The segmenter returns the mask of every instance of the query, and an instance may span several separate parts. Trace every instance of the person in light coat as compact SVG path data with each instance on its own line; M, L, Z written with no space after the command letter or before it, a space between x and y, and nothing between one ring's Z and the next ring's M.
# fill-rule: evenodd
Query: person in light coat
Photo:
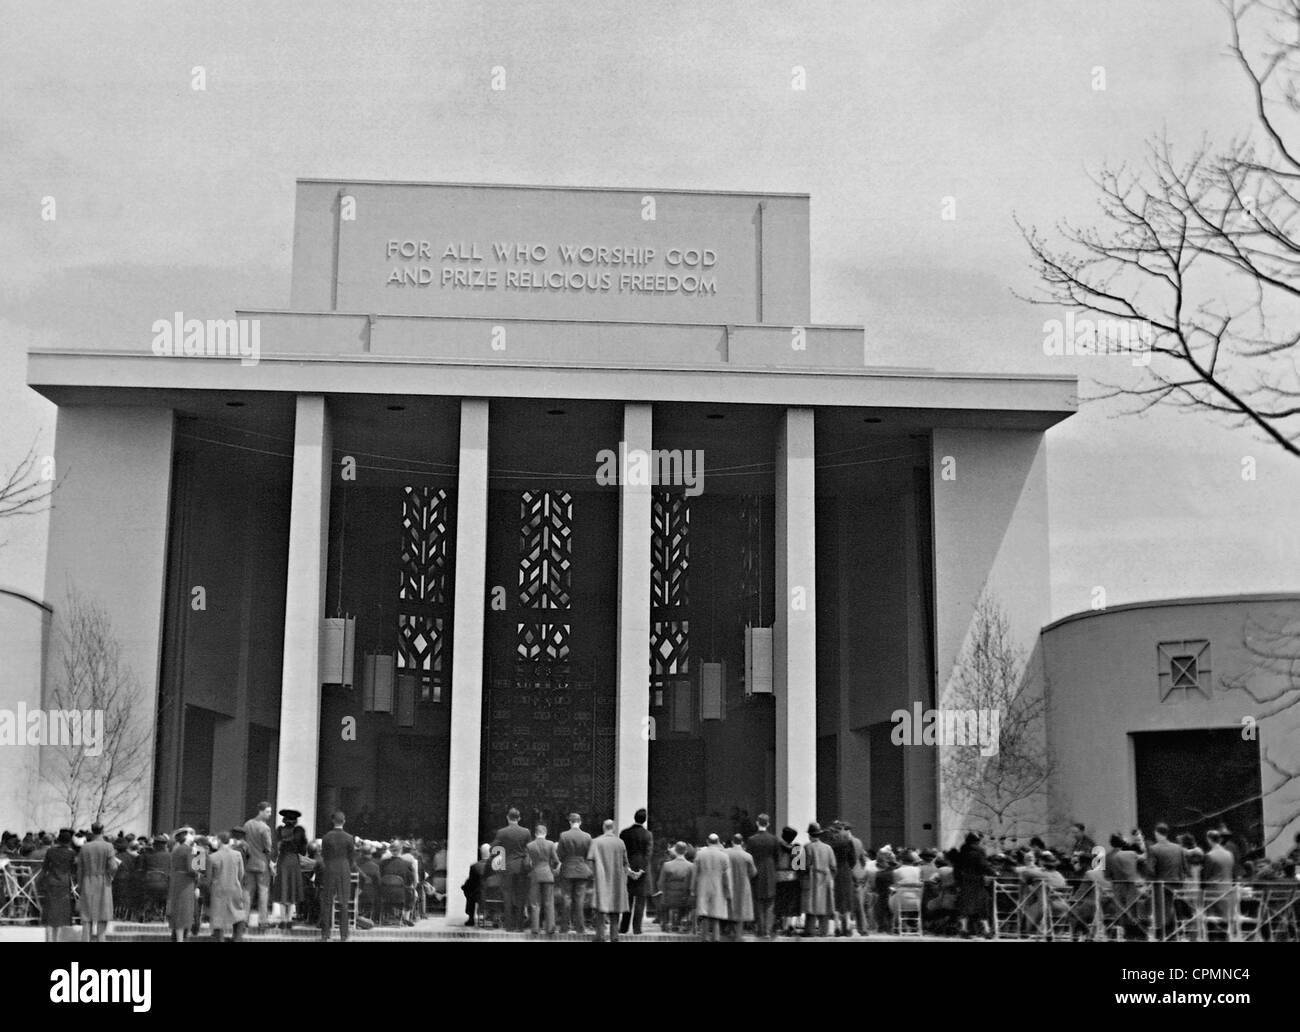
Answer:
M708 836L707 845L698 851L694 864L692 887L696 900L696 911L701 923L702 936L708 941L719 941L720 923L729 919L731 890L731 862L716 833Z
M1235 860L1231 851L1226 848L1220 832L1212 830L1205 834L1207 846L1201 877L1201 883L1205 890L1205 901L1207 905L1207 913L1225 923L1229 922L1236 906L1234 879Z
M82 922L82 941L102 941L113 915L112 883L119 862L112 844L104 840L102 824L95 822L91 828L91 838L82 845L74 861L74 867L79 889L78 907Z
M822 830L815 821L808 828L809 843L804 847L804 868L802 883L802 905L805 916L804 937L812 937L814 925L818 928L817 934L823 937L828 936L830 916L835 912L835 879L837 868L835 855L831 847L821 840Z
M617 942L619 917L628 907L627 880L629 869L626 846L616 833L614 820L606 820L603 825L603 835L593 838L588 857L593 869L592 901L595 918L595 942L604 939L605 927L608 923L611 942Z
M248 915L244 885L245 868L242 855L230 846L230 832L224 831L218 833L219 846L208 859L207 877L209 885L209 917L214 940L221 941L227 932L232 933L232 941L241 941Z
M755 920L752 881L758 872L754 858L744 847L744 837L738 833L733 836L731 846L725 851L730 864L731 890L729 894L728 918L731 936L737 941L742 940L745 923Z
M194 848L190 841L191 829L181 828L176 831L170 857L169 890L167 908L168 921L174 942L184 942L191 930L196 912L197 883L192 861Z

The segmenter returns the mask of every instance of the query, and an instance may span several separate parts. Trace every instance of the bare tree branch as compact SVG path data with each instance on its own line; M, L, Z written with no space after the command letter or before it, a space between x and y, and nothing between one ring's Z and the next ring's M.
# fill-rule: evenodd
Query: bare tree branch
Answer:
M984 597L975 611L969 638L956 667L954 678L942 700L945 709L985 711L998 714L997 753L986 757L974 746L947 746L939 763L945 793L958 813L982 825L996 837L1031 828L1036 832L1044 831L1043 811L1048 784L1054 768L1046 748L1046 700L1041 686L1027 676L1024 652L1014 643L1008 618L993 598Z
M1149 328L1150 361L1137 383L1099 383L1098 399L1127 398L1135 414L1159 405L1203 410L1227 419L1230 425L1251 428L1292 456L1300 455L1300 260L1300 150L1295 139L1300 125L1300 1L1267 4L1255 0L1221 0L1229 25L1228 54L1245 74L1254 102L1254 121L1240 138L1217 150L1205 139L1180 158L1166 135L1151 139L1141 167L1104 167L1092 176L1102 219L1095 227L1059 223L1051 236L1018 221L1040 288L1024 300L1074 310L1102 320L1134 320Z
M130 668L125 664L107 612L70 588L64 610L59 616L60 650L47 719L56 711L78 714L83 740L45 745L49 753L42 765L43 776L54 786L66 810L69 827L84 827L96 821L109 825L141 816L148 808L140 799L141 785L148 783L151 727L144 717L145 696Z

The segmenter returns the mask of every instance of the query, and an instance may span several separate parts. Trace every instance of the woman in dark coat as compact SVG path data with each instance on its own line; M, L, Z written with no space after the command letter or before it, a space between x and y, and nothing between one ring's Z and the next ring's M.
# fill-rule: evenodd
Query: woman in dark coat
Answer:
M142 853L138 862L141 911L151 921L158 915L164 914L170 890L170 863L169 846L166 836L158 835L153 838L150 848Z
M792 870L793 844L797 836L796 830L786 825L782 830L777 846L775 865L776 892L774 910L778 925L786 934L794 934L793 922L802 912L800 888L798 873Z
M184 942L194 922L197 880L191 866L193 850L189 840L189 829L179 829L174 836L175 843L170 854L169 888L167 909L168 921L175 942Z
M966 837L955 862L958 897L958 912L960 919L962 936L969 935L969 919L978 919L986 936L991 935L988 919L990 896L986 881L994 872L980 843L980 836L972 831Z
M73 835L70 829L64 829L59 832L55 844L49 848L44 857L38 886L41 897L41 922L46 928L45 938L47 942L58 942L60 930L72 924L72 889L76 853L72 846Z
M290 926L294 916L294 907L303 903L305 898L301 859L307 854L308 844L305 832L297 822L301 815L300 811L283 809L279 811L285 822L277 829L278 847L278 861L274 885L273 900L284 907L283 925Z

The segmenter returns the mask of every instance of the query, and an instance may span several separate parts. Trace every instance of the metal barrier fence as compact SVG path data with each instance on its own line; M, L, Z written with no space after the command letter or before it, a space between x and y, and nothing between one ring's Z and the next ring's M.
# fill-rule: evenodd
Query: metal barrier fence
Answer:
M38 923L40 915L40 900L35 881L42 865L38 862L9 860L0 869L0 923L13 924Z
M1167 941L1300 941L1300 883L1210 883L1198 886L1180 882L1108 882L1086 879L1067 882L1065 888L1053 887L1047 881L998 878L991 883L993 938L1051 940L1087 939L1101 941L1124 939ZM38 924L42 905L36 881L42 866L39 861L9 860L0 869L0 924ZM359 907L358 877L352 874L353 903L348 917L354 929ZM78 920L74 905L73 920Z
M1297 941L1300 937L1300 883L1250 883L1118 882L1084 879L1066 883L1066 888L1053 887L1043 879L994 879L992 886L992 929L994 938L1053 940L1083 939L1101 941L1122 939L1156 941Z
M12 859L0 864L0 924L25 925L39 924L41 919L41 900L37 880L43 865L40 861ZM128 921L166 920L166 903L160 907L152 906L146 899L137 903L140 913L130 914L118 913L113 920ZM350 930L355 930L360 904L359 875L354 871L351 876L351 904L348 917ZM77 909L78 887L74 879L71 888L73 906L71 915L73 924L81 923ZM339 921L336 902L335 925Z

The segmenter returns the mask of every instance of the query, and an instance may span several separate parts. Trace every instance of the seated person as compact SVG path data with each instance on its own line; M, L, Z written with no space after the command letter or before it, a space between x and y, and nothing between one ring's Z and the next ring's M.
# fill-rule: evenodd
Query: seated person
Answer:
M892 914L898 912L901 895L910 895L919 901L922 887L920 863L918 855L914 851L906 850L901 856L899 865L892 869L891 876L889 908Z
M1016 869L1024 892L1030 894L1023 910L1032 928L1038 928L1042 922L1044 907L1044 885L1046 889L1046 903L1054 917L1063 917L1069 909L1067 898L1068 885L1059 868L1059 861L1053 852L1044 850L1036 858L1032 851L1027 853L1021 866Z
M357 864L359 896L358 908L359 916L363 916L372 921L376 919L379 900L381 873L377 859L383 852L372 844L368 844L370 848L359 852Z
M389 856L380 864L381 900L386 905L395 905L400 907L402 925L414 926L413 912L416 886L414 866L403 856L401 843L393 843L389 848Z
M468 877L461 887L466 899L467 919L466 926L475 926L476 910L482 903L482 885L489 868L490 845L484 843L479 846L479 858L470 868Z

